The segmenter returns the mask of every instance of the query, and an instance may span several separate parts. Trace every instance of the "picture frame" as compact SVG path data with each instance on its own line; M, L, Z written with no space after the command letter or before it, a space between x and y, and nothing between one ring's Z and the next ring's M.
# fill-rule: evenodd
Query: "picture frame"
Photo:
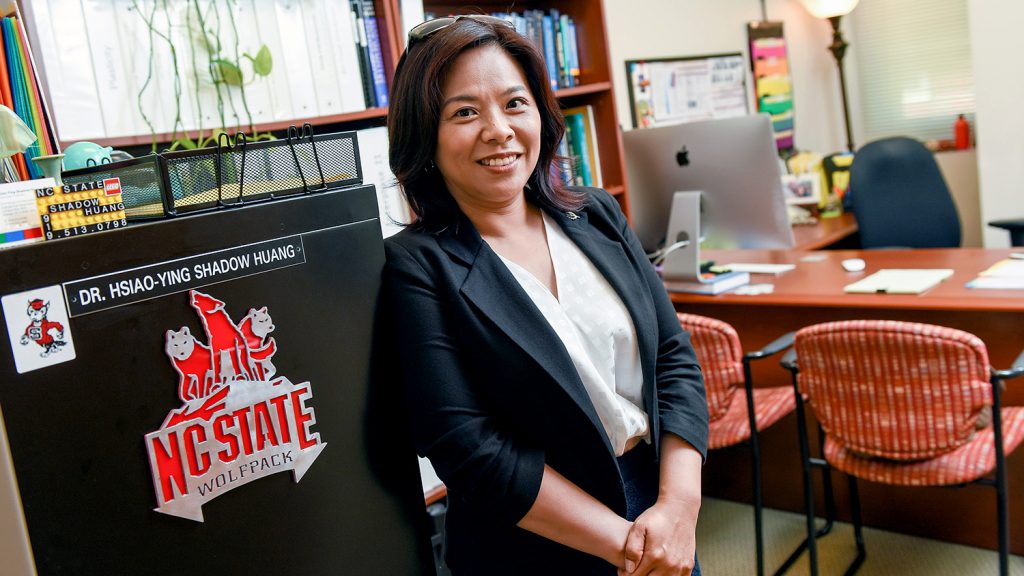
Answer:
M821 175L814 172L797 174L783 174L781 180L785 199L787 204L799 205L802 204L819 204L822 197L821 184Z
M749 115L745 61L741 52L695 56L625 60L631 117L633 128L646 128L693 121Z

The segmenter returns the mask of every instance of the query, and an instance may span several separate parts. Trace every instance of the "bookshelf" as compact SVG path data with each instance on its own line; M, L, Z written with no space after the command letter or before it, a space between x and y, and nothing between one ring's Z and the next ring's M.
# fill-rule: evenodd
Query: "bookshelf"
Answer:
M613 91L611 61L605 22L605 11L602 0L545 0L515 3L514 11L556 9L572 17L576 23L580 73L578 86L556 90L556 95L564 109L590 105L593 111L604 188L614 195L628 216L627 190L621 138ZM387 116L387 108L375 107L353 112L253 123L255 132L282 132L290 125L308 122L317 127L318 131L354 129L383 125ZM405 42L400 8L403 0L373 0L389 92L394 71ZM437 2L425 0L424 12L436 14L458 14L472 11L484 13L508 11L508 2ZM104 138L81 138L103 145L135 151L149 146L154 139L150 134ZM29 27L30 42L35 45L43 41L39 30ZM157 132L155 140L162 144L172 140L171 132ZM49 109L58 119L61 112L50 98ZM23 3L31 17L33 2ZM74 141L59 138L62 148ZM46 73L39 75L45 84ZM38 62L38 66L45 67L46 62Z

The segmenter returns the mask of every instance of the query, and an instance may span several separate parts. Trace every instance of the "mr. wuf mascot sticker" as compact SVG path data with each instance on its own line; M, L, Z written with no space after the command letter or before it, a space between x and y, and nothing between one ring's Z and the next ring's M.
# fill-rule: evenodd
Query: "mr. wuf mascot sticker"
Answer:
M62 286L48 286L2 297L2 306L17 373L22 374L76 359L76 355Z
M145 436L159 512L203 522L202 505L232 489L277 472L292 471L295 482L299 481L326 445L312 429L316 422L310 383L293 384L286 377L277 375L271 359L277 349L275 340L268 335L275 329L266 307L251 310L237 325L227 314L224 302L193 289L189 293L190 303L202 323L204 342L186 326L165 331L165 351L178 379L178 394L184 405L168 413L160 429Z

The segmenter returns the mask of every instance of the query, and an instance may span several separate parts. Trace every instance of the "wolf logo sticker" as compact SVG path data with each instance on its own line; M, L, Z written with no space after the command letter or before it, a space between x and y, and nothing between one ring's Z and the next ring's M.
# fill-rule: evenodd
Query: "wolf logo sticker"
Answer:
M202 505L234 488L275 473L289 471L298 483L326 445L312 428L316 423L310 382L295 384L283 375L278 375L271 359L278 349L274 338L269 335L275 329L268 308L251 309L241 322L236 324L225 310L225 303L210 295L193 290L189 292L189 303L198 315L204 334L197 336L186 326L165 330L164 350L177 377L177 389L182 405L170 411L159 429L144 436L158 505L157 512L203 522Z
M2 305L17 371L21 374L75 359L76 356L63 293L60 286L50 286L2 297Z

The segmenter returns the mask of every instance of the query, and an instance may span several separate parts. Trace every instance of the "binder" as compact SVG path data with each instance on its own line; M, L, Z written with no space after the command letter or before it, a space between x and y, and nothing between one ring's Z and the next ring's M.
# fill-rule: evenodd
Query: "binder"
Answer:
M323 115L332 115L341 113L344 109L342 104L340 87L337 72L338 68L329 36L332 32L327 21L323 16L324 0L303 0L302 7L304 26L300 32L305 39L310 61L313 88L317 94L319 113ZM293 35L299 31L292 30Z
M304 36L297 32L303 30L304 24L300 0L279 0L274 3L281 46L281 64L289 70L289 86L292 103L293 118L310 118L320 115L318 100L314 85L309 53Z

